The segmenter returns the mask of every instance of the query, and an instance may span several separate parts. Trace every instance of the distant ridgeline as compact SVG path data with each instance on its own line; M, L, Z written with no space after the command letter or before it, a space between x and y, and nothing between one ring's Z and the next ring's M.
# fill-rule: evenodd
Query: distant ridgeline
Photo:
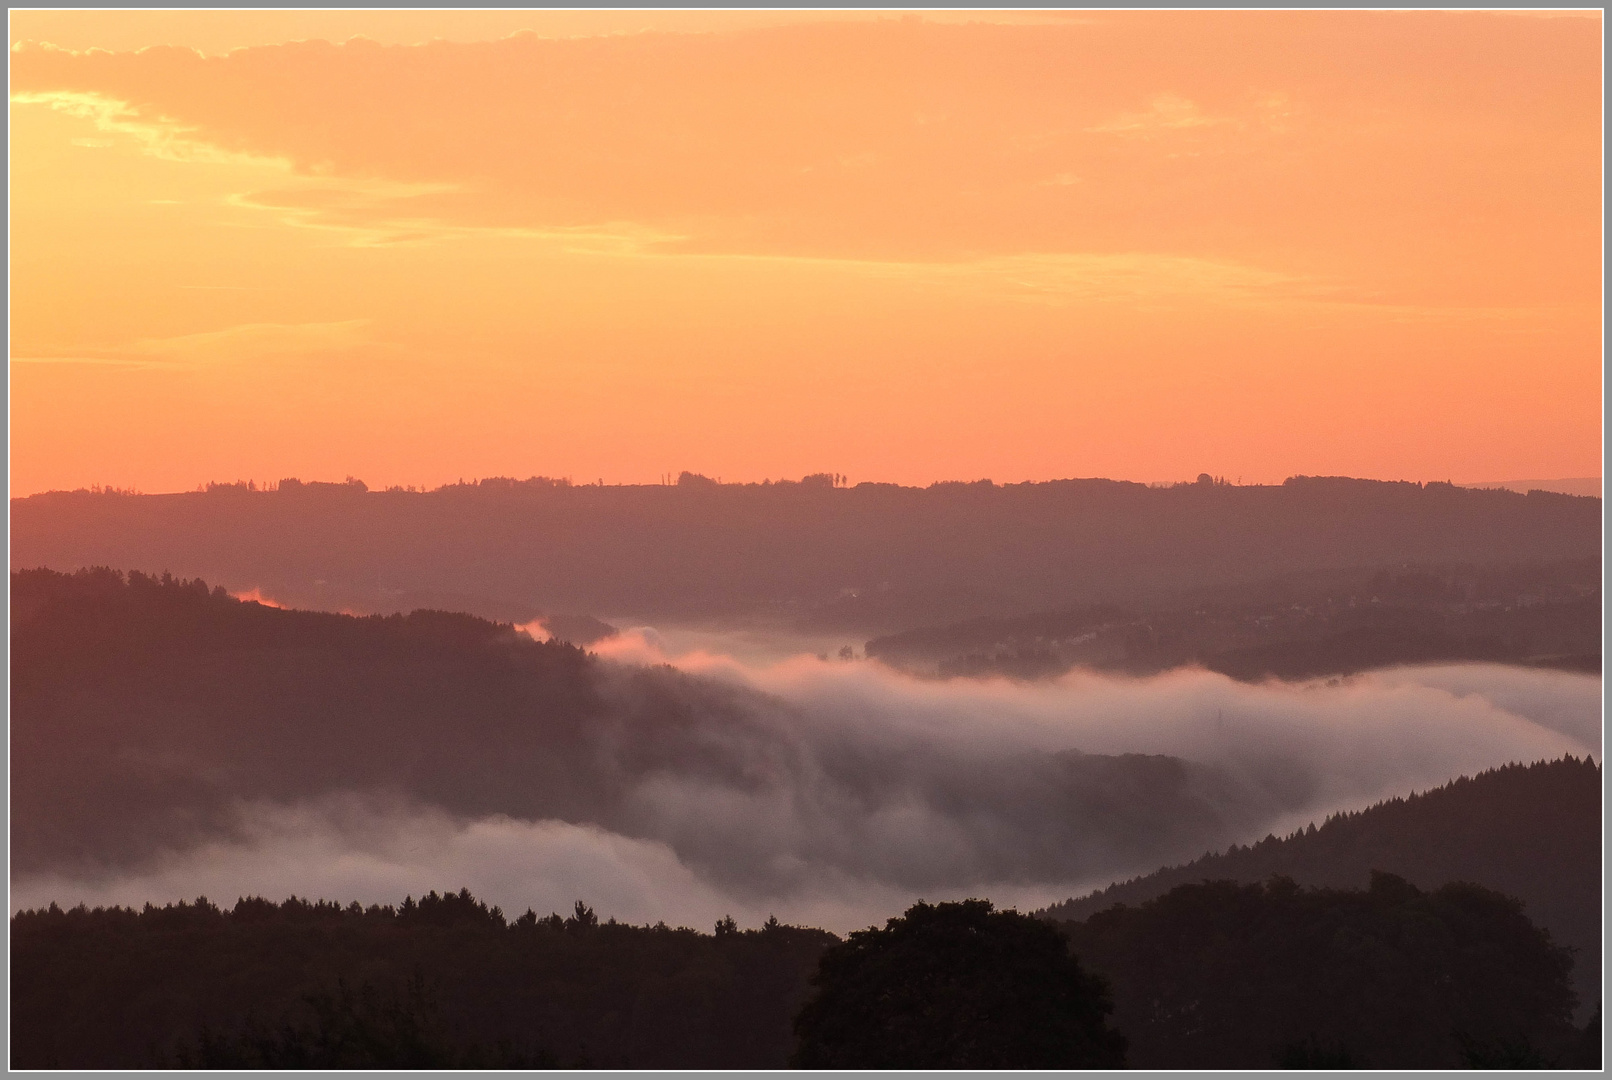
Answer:
M1601 672L1600 560L1586 559L1545 564L1298 572L1245 585L1195 589L1148 609L1098 605L1013 617L979 617L946 626L914 629L868 641L865 655L916 675L1048 677L1079 667L1141 675L1193 663L1241 680L1302 679L1348 674L1397 664L1472 661L1516 663L1592 673Z
M646 486L571 485L566 481L489 479L425 492L285 480L272 491L226 484L193 493L145 495L101 491L55 492L12 500L12 567L142 566L208 578L238 592L257 588L287 605L383 613L435 606L521 623L547 610L664 618L736 615L877 634L982 615L1007 615L1095 603L1134 605L1190 589L1251 582L1290 572L1332 568L1464 564L1536 564L1600 558L1599 498L1334 478L1296 477L1278 486L1237 486L1210 480L1161 488L1097 478L1016 484L940 483L922 489L866 482L849 487L830 474L770 484L724 484L684 473L677 484Z
M1591 760L1568 757L1555 762L1505 766L1407 798L1396 798L1357 813L1337 815L1283 839L1274 837L1131 880L1045 909L1041 914L1055 920L1083 920L1117 904L1138 905L1163 895L1178 886L1212 880L1258 883L1280 874L1303 885L1360 888L1374 871L1392 872L1428 890L1454 880L1476 883L1523 900L1527 916L1575 951L1573 982L1579 994L1581 1019L1599 1001L1601 965L1601 837L1602 769Z

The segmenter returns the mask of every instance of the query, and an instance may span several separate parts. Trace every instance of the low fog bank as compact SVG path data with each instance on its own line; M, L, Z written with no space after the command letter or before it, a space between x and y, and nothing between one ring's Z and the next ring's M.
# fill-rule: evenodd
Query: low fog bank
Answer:
M228 907L238 896L333 898L394 905L405 896L464 888L513 917L530 907L540 914L567 913L580 898L605 917L637 924L664 923L706 930L724 916L733 916L741 928L758 928L772 915L789 924L821 927L841 934L882 922L916 898L910 889L831 873L791 893L758 900L735 896L691 871L666 844L627 837L592 826L550 821L528 822L500 816L465 822L430 809L347 796L291 806L253 804L240 807L242 838L168 854L143 871L90 880L54 874L25 875L12 882L11 911L50 905L139 906L205 896ZM925 891L924 898L937 901L987 894L1001 904L1032 911L1068 895L1068 886L989 884Z
M1599 762L1603 740L1600 677L1515 666L1483 664L1453 664L1389 669L1358 677L1381 685L1393 687L1422 687L1447 692L1455 697L1473 697L1576 740Z
M908 739L985 760L1018 751L1169 755L1224 769L1263 790L1313 790L1318 808L1348 797L1374 798L1532 755L1601 755L1601 678L1594 675L1482 663L1401 667L1309 682L1248 684L1190 667L1138 679L1076 670L1055 680L962 679L943 681L915 679L876 664L796 656L778 663L745 663L719 646L677 651L654 629L639 626L595 647L598 654L635 667L663 664L787 701L820 728L873 745Z
M639 629L603 644L602 653L633 664L666 663L788 703L791 715L780 738L802 740L825 771L792 784L741 789L696 775L658 776L634 794L643 831L667 840L705 874L741 887L755 884L758 867L770 866L772 889L788 881L777 868L798 859L917 887L988 881L1065 882L1129 874L1292 828L1510 762L1600 754L1600 679L1592 676L1487 665L1404 668L1315 683L1248 685L1195 669L1135 680L1079 672L1038 685L1003 680L934 682L910 679L876 664L825 662L806 656L767 666L748 665L718 651L666 656L659 635ZM835 804L847 790L858 790L863 803Z
M1138 680L1074 673L1052 682L918 681L873 663L797 657L779 662L737 659L714 633L685 653L640 627L599 643L590 677L601 704L586 725L555 736L462 732L457 762L437 763L418 753L393 774L323 761L316 783L305 774L228 801L213 824L139 860L38 864L13 875L12 910L49 903L136 904L204 895L224 904L241 895L301 895L379 903L463 885L509 912L565 910L580 897L606 917L707 927L724 913L756 926L769 915L842 932L880 921L918 897L937 900L980 894L1028 909L1122 878L1510 762L1601 754L1599 678L1481 664L1397 669L1319 683L1249 685L1193 669ZM565 763L565 785L539 769L545 753Z

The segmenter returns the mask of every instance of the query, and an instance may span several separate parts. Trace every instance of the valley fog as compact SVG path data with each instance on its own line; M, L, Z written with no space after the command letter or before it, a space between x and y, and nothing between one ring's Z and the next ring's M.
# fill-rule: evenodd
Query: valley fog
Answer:
M590 814L544 817L509 809L477 814L421 785L337 783L302 797L241 798L230 807L229 827L121 868L41 867L13 876L12 907L158 903L202 894L227 905L240 895L299 895L377 903L463 886L509 913L564 911L581 898L606 918L707 927L725 913L752 927L769 915L842 933L877 922L914 900L984 896L1027 910L1152 869L1511 762L1601 753L1599 677L1484 664L1405 667L1310 683L1249 685L1197 669L1133 679L1074 672L1052 681L919 680L863 660L819 660L839 639L668 626L635 627L594 645L605 695L629 714L642 677L669 668L740 695L707 714L699 694L679 721L679 750L666 751L669 732L650 721L610 724L586 760L615 794Z

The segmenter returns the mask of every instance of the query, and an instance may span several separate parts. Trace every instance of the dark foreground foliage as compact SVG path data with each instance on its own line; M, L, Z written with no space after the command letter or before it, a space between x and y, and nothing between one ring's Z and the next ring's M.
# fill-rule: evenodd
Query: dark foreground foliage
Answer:
M1389 800L1357 813L1340 814L1285 838L1271 837L1128 881L1046 909L1046 917L1066 921L1081 920L1120 903L1135 906L1163 895L1176 886L1214 879L1254 884L1280 874L1308 887L1361 888L1374 868L1394 873L1427 890L1451 881L1475 882L1522 900L1529 919L1550 932L1554 942L1574 949L1573 983L1585 1011L1598 1000L1601 974L1601 837L1602 769L1594 760L1570 758L1498 768L1408 797Z
M224 911L203 899L159 908L24 911L11 919L12 1068L398 1069L596 1067L686 1068L847 1067L1439 1068L1599 1067L1599 1008L1583 1030L1571 1027L1566 953L1527 920L1516 901L1477 886L1454 884L1426 893L1391 875L1376 874L1370 890L1303 889L1281 878L1259 886L1218 881L1182 887L1139 907L1118 906L1075 924L993 911L988 901L924 905L840 944L827 932L769 924L743 932L724 918L713 933L602 922L580 902L570 917L525 915L511 922L464 891L386 907L246 899Z
M334 988L321 988L304 996L300 1009L289 1010L273 1027L266 1027L250 1016L233 1031L217 1033L204 1028L193 1045L179 1044L169 1061L156 1060L180 1069L403 1069L554 1068L560 1063L546 1050L524 1051L504 1041L491 1048L456 1045L442 1023L439 1006L421 976L413 976L402 991L382 996L371 983L355 990L339 978ZM572 1064L585 1067L585 1059Z
M1113 983L1115 1025L1130 1041L1129 1063L1136 1068L1435 1068L1578 1065L1584 1036L1570 1025L1575 998L1568 982L1570 955L1527 919L1517 901L1479 886L1456 883L1425 893L1395 875L1376 873L1368 890L1302 889L1287 878L1249 886L1223 881L1181 886L1138 907L1120 905L1065 927L1077 956Z
M799 1041L792 1063L806 1068L1118 1068L1124 1064L1124 1040L1104 1022L1111 1007L1104 982L1086 973L1052 925L1011 911L995 911L988 900L931 905L920 902L883 928L860 931L824 954L814 981L818 993L802 1010L795 1025Z
M573 1065L655 1068L759 1068L784 1066L792 1043L791 1024L822 950L836 940L831 933L776 924L742 932L724 920L716 933L602 922L580 902L571 917L527 915L511 921L463 891L385 907L245 899L225 911L203 899L159 908L29 911L13 916L11 930L11 1063L14 1068L118 1068L187 1064L203 1067L359 1067L374 1068Z

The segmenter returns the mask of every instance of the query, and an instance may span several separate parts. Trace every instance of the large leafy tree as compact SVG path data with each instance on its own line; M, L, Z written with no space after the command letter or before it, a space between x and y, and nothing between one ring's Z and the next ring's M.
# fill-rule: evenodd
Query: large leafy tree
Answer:
M1105 982L1083 970L1060 933L1047 923L1012 911L996 911L988 900L969 900L958 903L917 904L881 929L862 930L824 953L814 980L817 992L797 1016L795 1066L814 1068L1069 1068L1120 1067L1124 1061L1125 1040L1105 1024L1111 1007Z

